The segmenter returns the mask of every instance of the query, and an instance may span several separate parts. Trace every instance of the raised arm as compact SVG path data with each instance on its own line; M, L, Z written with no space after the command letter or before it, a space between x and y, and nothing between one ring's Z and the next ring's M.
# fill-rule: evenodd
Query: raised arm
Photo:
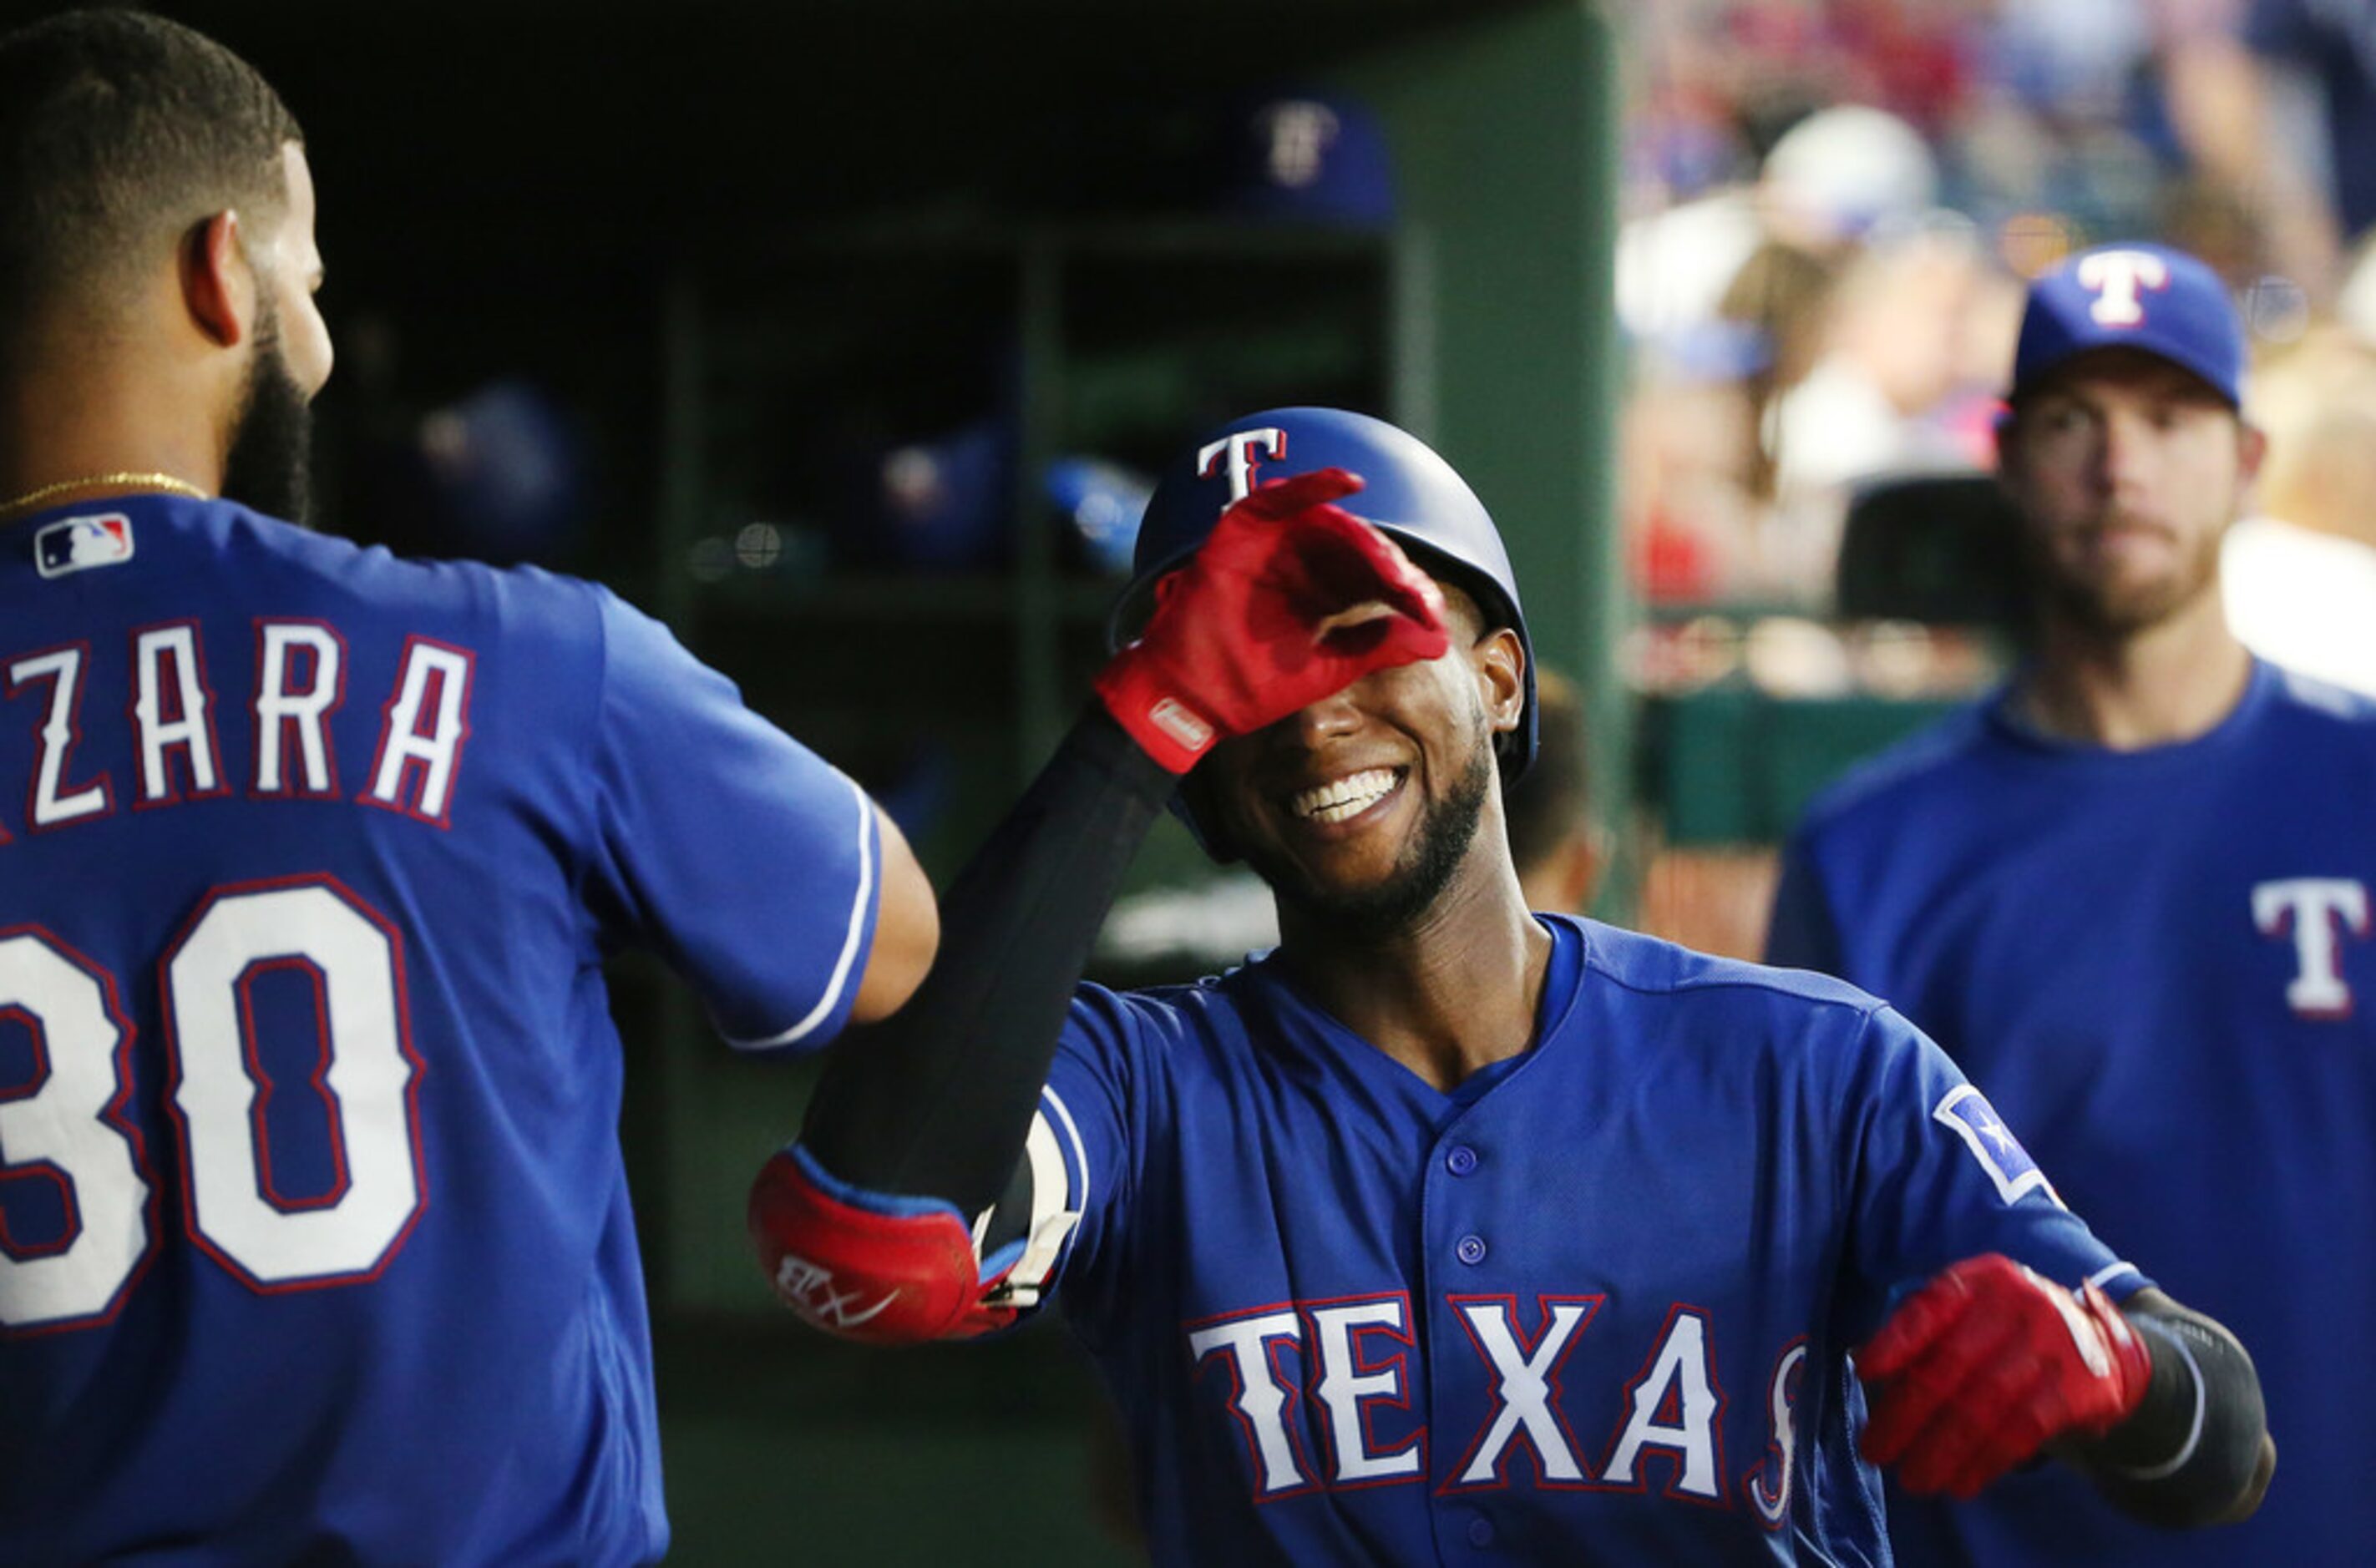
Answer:
M752 1239L780 1297L812 1324L849 1337L894 1343L967 1336L1004 1325L1044 1280L1012 1278L1018 1265L1054 1266L1045 1224L1063 1224L1017 1170L1036 1106L1095 935L1134 853L1184 773L1218 740L1261 729L1381 668L1442 655L1446 646L1440 595L1385 537L1330 505L1359 487L1349 476L1325 469L1259 490L1228 510L1194 560L1165 582L1146 632L1099 675L1098 696L1038 779L948 892L939 956L907 1006L885 1023L847 1036L831 1059L799 1141L769 1159L754 1183L749 1212Z

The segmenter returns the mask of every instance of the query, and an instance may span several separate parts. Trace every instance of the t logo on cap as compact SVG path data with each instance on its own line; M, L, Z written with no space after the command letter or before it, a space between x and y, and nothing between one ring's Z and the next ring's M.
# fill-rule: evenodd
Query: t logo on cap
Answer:
M2100 349L2142 352L2162 358L2200 377L2232 408L2239 408L2247 348L2243 325L2223 280L2206 264L2181 252L2153 244L2130 243L2083 253L2036 277L2031 284L2015 352L2014 373L2008 398L2016 400L2076 357Z
M1213 478L1222 460L1226 460L1231 504L1251 494L1258 464L1255 454L1258 450L1275 461L1285 457L1287 447L1287 433L1274 426L1232 433L1198 449L1195 469L1200 478Z
M2108 327L2136 326L2146 318L2139 300L2139 289L2164 290L2169 285L2169 270L2161 257L2149 252L2131 250L2098 251L2082 258L2076 270L2076 281L2097 296L2090 307L2090 315L2097 324Z

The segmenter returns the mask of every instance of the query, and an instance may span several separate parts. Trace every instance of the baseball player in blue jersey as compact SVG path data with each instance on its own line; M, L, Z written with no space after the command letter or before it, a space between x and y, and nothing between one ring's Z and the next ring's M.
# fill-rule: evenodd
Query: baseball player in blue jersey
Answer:
M1130 1426L1146 1538L1165 1563L1886 1562L1877 1463L1920 1485L1969 1492L2049 1446L2142 1515L2184 1524L2249 1510L2266 1474L2251 1365L2224 1331L2175 1305L2065 1208L1989 1103L1902 1016L1844 983L1709 958L1585 921L1529 914L1512 865L1499 790L1535 746L1529 641L1503 545L1479 501L1436 454L1389 424L1334 410L1278 409L1230 422L1182 457L1152 499L1117 625L1129 641L1054 759L948 894L942 955L909 1008L833 1058L802 1134L754 1182L752 1233L781 1297L826 1329L885 1343L973 1335L1008 1324L1057 1289ZM1122 994L1075 983L1101 915L1144 830L1174 795L1208 849L1252 863L1277 896L1280 946L1200 985Z
M931 893L895 830L851 782L753 715L661 628L596 587L543 574L412 564L303 531L233 496L296 512L307 399L329 371L310 181L296 125L267 86L231 53L171 22L82 12L0 38L0 1562L624 1564L666 1550L645 1301L617 1139L622 1071L600 965L623 944L655 946L697 988L722 1033L755 1051L798 1051L899 1004L929 961L937 927Z
M1945 1563L2360 1563L2376 1539L2376 1475L2365 1442L2376 1380L2356 1356L2331 1351L2335 1325L2376 1322L2376 1242L2358 1218L2376 1205L2376 948L2369 899L2376 880L2376 707L2253 659L2225 624L2217 575L2220 540L2259 464L2263 439L2239 415L2244 333L2222 284L2200 261L2156 245L2085 252L2032 286L2001 435L2002 475L2022 516L2037 608L2035 650L1999 694L1858 772L1815 805L1788 849L1767 956L1835 974L1893 1000L1979 1083L2025 1134L2063 1196L2113 1245L2149 1261L2168 1289L2233 1326L2256 1357L2286 1473L2240 1530L2181 1542L2135 1526L2052 1469L2016 1478L1968 1506L1897 1497L1892 1515L1910 1557Z

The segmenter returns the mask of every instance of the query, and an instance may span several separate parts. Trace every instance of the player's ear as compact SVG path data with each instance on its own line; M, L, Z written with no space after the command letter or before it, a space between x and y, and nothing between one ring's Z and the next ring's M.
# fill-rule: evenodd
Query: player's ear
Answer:
M219 347L235 347L246 338L255 303L256 280L244 255L238 212L226 208L196 224L185 233L177 262L182 302L196 329Z
M2257 478L2267 451L2267 436L2259 427L2239 419L2238 424L2239 479L2243 484L2249 485Z
M1486 632L1473 643L1468 654L1491 728L1499 734L1516 731L1524 716L1526 648L1515 629L1501 627Z

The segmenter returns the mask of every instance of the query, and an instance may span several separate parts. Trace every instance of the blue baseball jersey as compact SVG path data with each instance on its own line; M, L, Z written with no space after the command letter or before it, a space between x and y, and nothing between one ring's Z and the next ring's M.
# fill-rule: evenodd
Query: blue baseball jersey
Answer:
M2258 1515L2241 1526L2180 1537L2127 1521L2076 1478L2050 1467L2009 1478L1969 1506L1892 1500L1902 1551L1922 1563L2358 1564L2376 1538L2376 1479L2365 1440L2376 1384L2355 1334L2376 1312L2376 977L2370 890L2376 883L2376 706L2261 664L2234 713L2198 740L2127 754L2061 743L2026 732L1994 701L1963 713L1863 769L1818 803L1790 846L1768 956L1832 972L1891 999L1942 1046L2010 1118L2063 1195L2112 1245L2151 1268L2174 1297L2234 1328L2256 1362L2280 1459Z
M872 806L848 779L760 719L656 624L591 585L535 572L410 564L217 504L141 495L38 517L0 532L0 1562L71 1564L155 1552L180 1562L613 1563L655 1559L666 1547L646 1308L617 1136L623 1071L600 966L623 944L655 947L694 984L725 1034L764 1051L822 1043L845 1020L873 931L877 846Z
M1899 1015L1844 984L1717 959L1594 923L1544 917L1555 941L1533 1048L1442 1093L1348 1031L1262 959L1194 987L1121 994L1085 987L1075 1003L1033 1137L1034 1177L1061 1169L1077 1225L1061 1265L1061 1299L1133 1431L1144 1521L1162 1563L1887 1562L1877 1479L1852 1449L1862 1407L1847 1356L1900 1294L1962 1256L2003 1251L2061 1280L2142 1283L2058 1203L1986 1101Z

